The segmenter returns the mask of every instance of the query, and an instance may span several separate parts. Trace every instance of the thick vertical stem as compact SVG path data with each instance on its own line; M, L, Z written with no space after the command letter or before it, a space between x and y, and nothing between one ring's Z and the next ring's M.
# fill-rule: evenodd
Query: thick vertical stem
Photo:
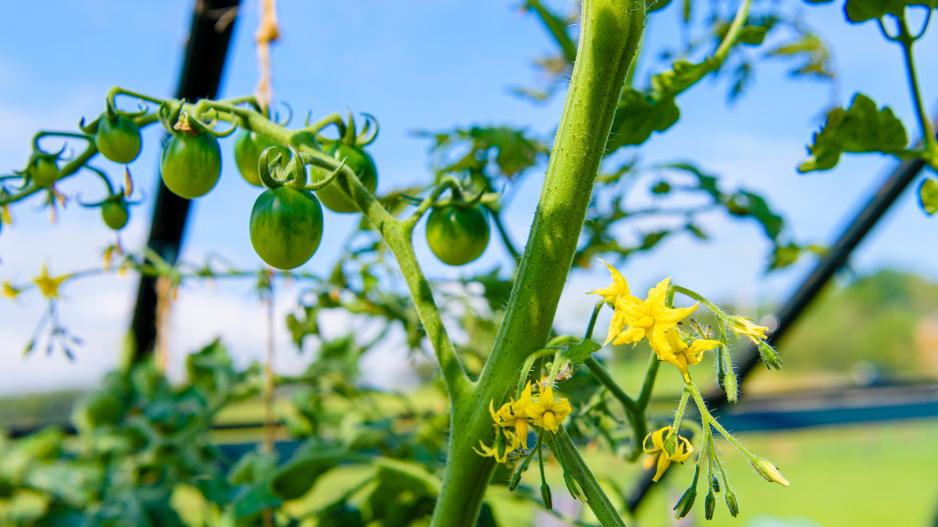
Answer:
M494 347L472 396L454 406L447 468L442 489L432 520L432 526L462 527L474 525L494 466L490 459L479 457L471 448L480 440L491 441L493 433L487 406L492 398L498 403L505 397L526 357L546 345L555 311L569 271L585 219L594 183L627 72L641 37L645 16L644 2L628 0L584 0L581 35L573 75L534 221L501 328Z

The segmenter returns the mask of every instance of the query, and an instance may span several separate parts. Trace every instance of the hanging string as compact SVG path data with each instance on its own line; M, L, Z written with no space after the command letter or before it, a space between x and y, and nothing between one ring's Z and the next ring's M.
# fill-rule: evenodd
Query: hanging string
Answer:
M270 43L276 41L279 37L279 31L276 19L276 11L275 0L261 0L260 5L261 14L258 28L255 35L257 46L257 54L259 70L259 81L255 91L255 96L262 108L266 110L271 102L273 92L271 82L270 53Z
M168 362L168 348L170 317L171 306L172 302L175 298L175 291L172 285L172 280L167 276L161 276L157 279L156 286L157 299L156 314L156 323L157 331L154 354L158 371L165 374L166 367Z

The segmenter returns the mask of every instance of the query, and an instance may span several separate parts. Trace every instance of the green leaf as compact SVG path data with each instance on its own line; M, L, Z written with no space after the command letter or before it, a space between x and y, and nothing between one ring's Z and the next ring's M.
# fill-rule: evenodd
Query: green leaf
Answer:
M845 6L845 12L847 17L851 22L858 23L873 19L881 18L888 14L898 16L902 15L906 6L923 6L933 9L938 7L938 1L934 0L917 1L895 0L848 0Z
M680 116L680 111L675 102L676 96L689 88L719 66L720 60L708 59L698 64L682 60L676 61L671 69L652 77L650 90L644 93L628 89L624 91L618 105L606 149L607 154L623 146L643 144L655 131L661 132L666 130L676 123Z
M932 215L938 212L938 182L934 179L926 179L922 184L920 188L920 197L922 206L929 215Z
M809 148L811 156L797 168L801 172L831 169L837 165L841 154L846 152L859 153L873 152L896 153L904 149L908 143L908 136L902 123L887 106L878 111L875 101L857 92L849 109L835 108L829 112L825 123L820 132L815 134L813 143Z
M312 455L293 461L283 468L272 478L270 487L273 494L286 501L299 498L312 488L318 478L336 465L342 453L341 451L328 451L326 452L318 452Z
M582 363L590 357L592 353L602 348L602 346L591 340L586 340L568 348L565 354L567 359L576 364Z

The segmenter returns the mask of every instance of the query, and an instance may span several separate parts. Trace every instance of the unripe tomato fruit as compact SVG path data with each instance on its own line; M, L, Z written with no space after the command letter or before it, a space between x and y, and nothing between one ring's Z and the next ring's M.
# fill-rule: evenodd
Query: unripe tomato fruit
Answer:
M477 259L486 249L490 236L490 231L484 212L478 207L462 208L452 207L434 208L429 217L426 228L427 241L433 253L444 263L455 266L463 265Z
M27 171L28 176L37 184L44 187L48 187L54 184L59 178L60 173L57 165L51 158L45 157L37 157L30 166Z
M128 222L129 218L129 212L125 204L121 202L113 200L107 200L101 207L101 212L103 220L107 226L113 230L118 231L124 228Z
M234 153L236 165L243 178L249 183L255 186L259 187L263 186L258 173L258 169L259 157L263 150L276 144L271 140L252 131L243 130L236 139Z
M284 271L298 267L308 261L319 247L323 230L323 218L322 209L318 199L310 192L285 186L274 189L266 189L257 199L253 207L250 218L250 238L255 251L267 264Z
M343 143L336 143L324 150L327 154L339 160L346 159L345 165L352 169L369 192L374 192L377 186L377 169L371 156L361 148ZM323 205L334 212L343 213L349 213L358 212L358 208L342 191L334 181L316 192ZM311 174L315 182L326 178L330 174L320 169L314 169Z
M213 189L217 183L221 172L221 156L217 139L209 133L193 135L183 133L173 135L163 148L160 165L163 182L174 193L183 198L191 199L203 196Z
M107 159L117 163L127 164L137 158L141 150L141 137L139 128L133 120L118 114L114 119L110 119L106 116L99 120L94 139L95 145L99 152Z

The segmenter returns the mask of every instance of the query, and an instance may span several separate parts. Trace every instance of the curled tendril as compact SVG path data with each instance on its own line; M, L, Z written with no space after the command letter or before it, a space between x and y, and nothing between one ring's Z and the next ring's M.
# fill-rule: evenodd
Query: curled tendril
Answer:
M279 105L280 104L285 107L287 111L287 115L282 124L279 119L279 113L275 112L273 121L280 126L288 126L292 120L293 116L293 110L291 106L287 103L283 101L279 101Z
M361 113L365 118L365 123L360 134L356 138L356 145L361 146L366 146L374 142L378 135L379 128L377 119L371 114L363 112ZM374 123L374 131L369 135L370 127L372 122Z
M300 187L305 186L308 179L308 175L305 167L306 165L300 152L292 145L287 145L288 148L292 156L293 164L293 178L290 182L293 186Z
M259 177L266 188L274 189L283 186L284 182L277 180L270 172L269 165L271 152L275 153L278 157L273 160L275 161L283 155L282 147L276 146L271 146L263 150L259 156L258 169Z
M231 126L228 130L221 132L216 131L214 128L218 122L218 111L211 107L206 113L211 110L212 114L212 120L206 125L206 133L209 133L217 138L223 138L232 134L237 128L237 121L233 112L229 112L230 118Z
M345 166L345 159L343 158L338 166L330 175L323 179L312 184L304 186L303 189L306 190L316 191L321 189L332 183L336 179L337 175Z

